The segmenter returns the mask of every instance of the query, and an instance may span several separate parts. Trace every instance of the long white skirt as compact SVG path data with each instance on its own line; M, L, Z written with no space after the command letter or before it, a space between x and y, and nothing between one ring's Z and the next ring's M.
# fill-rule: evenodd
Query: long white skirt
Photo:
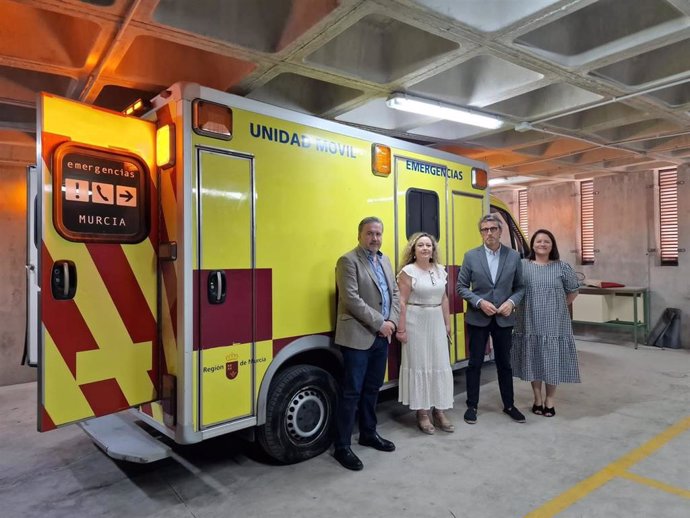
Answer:
M415 410L432 408L448 409L453 407L453 374L450 366L448 344L441 307L408 306L406 316L406 330L409 342L402 344L402 357L399 384L399 401Z

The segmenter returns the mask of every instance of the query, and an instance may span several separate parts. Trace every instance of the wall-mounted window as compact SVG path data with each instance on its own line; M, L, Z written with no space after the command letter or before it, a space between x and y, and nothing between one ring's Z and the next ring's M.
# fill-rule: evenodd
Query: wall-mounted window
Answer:
M519 224L521 228L525 235L529 237L529 230L528 207L528 200L527 189L522 190L518 191L518 214Z
M593 180L580 182L580 210L581 232L581 264L586 265L594 264L594 199Z
M659 204L659 234L660 238L659 249L660 261L661 265L665 265L678 266L678 250L679 246L678 235L678 184L677 171L674 167L673 169L658 170Z
M406 216L406 235L408 239L416 232L425 232L435 237L438 242L440 238L439 213L439 199L436 192L413 189L407 191L406 200L407 209Z

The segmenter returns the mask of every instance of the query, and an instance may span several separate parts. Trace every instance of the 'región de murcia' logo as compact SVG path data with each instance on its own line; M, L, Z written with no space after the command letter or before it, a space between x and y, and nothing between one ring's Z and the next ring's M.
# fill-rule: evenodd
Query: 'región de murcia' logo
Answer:
M239 369L239 360L238 362L239 357L237 353L233 352L226 355L226 377L231 380L235 379L237 377Z

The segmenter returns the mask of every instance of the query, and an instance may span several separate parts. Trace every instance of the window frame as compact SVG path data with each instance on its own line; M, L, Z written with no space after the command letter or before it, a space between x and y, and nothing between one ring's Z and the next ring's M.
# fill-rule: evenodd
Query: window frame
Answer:
M678 177L677 168L658 169L657 175L659 218L658 217L659 240L658 255L661 266L678 266L679 242L678 199Z
M528 205L528 189L523 189L518 191L518 223L520 227L525 234L529 236L529 228Z
M415 232L425 232L433 236L437 242L441 242L440 213L440 200L437 192L429 190L415 188L411 188L407 190L405 197L406 208L405 221L405 233L408 240ZM421 220L421 228L417 229L411 230L411 218L413 214L411 210L410 197L413 194L418 194L422 196L421 205L422 209ZM431 225L435 227L435 231L431 231L426 227L424 219L424 212L423 210L425 198L429 200L433 199L435 204L435 213L434 217L435 221ZM413 215L419 215L418 213Z
M594 252L594 191L593 180L580 181L580 236L581 242L580 261L582 265L593 265L595 261Z

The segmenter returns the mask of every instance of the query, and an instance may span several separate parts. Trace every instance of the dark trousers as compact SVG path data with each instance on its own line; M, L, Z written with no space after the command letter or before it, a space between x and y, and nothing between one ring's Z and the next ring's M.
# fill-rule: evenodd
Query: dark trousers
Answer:
M490 335L492 338L499 386L504 408L511 408L514 402L513 381L512 369L510 361L510 351L512 343L512 327L501 327L497 325L495 316L487 326L481 327L468 324L467 327L469 335L469 362L466 373L467 395L467 406L477 408L479 398L481 369L483 365L487 341Z
M379 392L384 380L388 351L388 339L378 336L369 350L360 350L341 346L344 366L341 394L336 417L336 428L334 442L335 448L344 448L350 446L356 411L359 413L359 430L360 436L370 436L376 433L377 420L375 410Z

